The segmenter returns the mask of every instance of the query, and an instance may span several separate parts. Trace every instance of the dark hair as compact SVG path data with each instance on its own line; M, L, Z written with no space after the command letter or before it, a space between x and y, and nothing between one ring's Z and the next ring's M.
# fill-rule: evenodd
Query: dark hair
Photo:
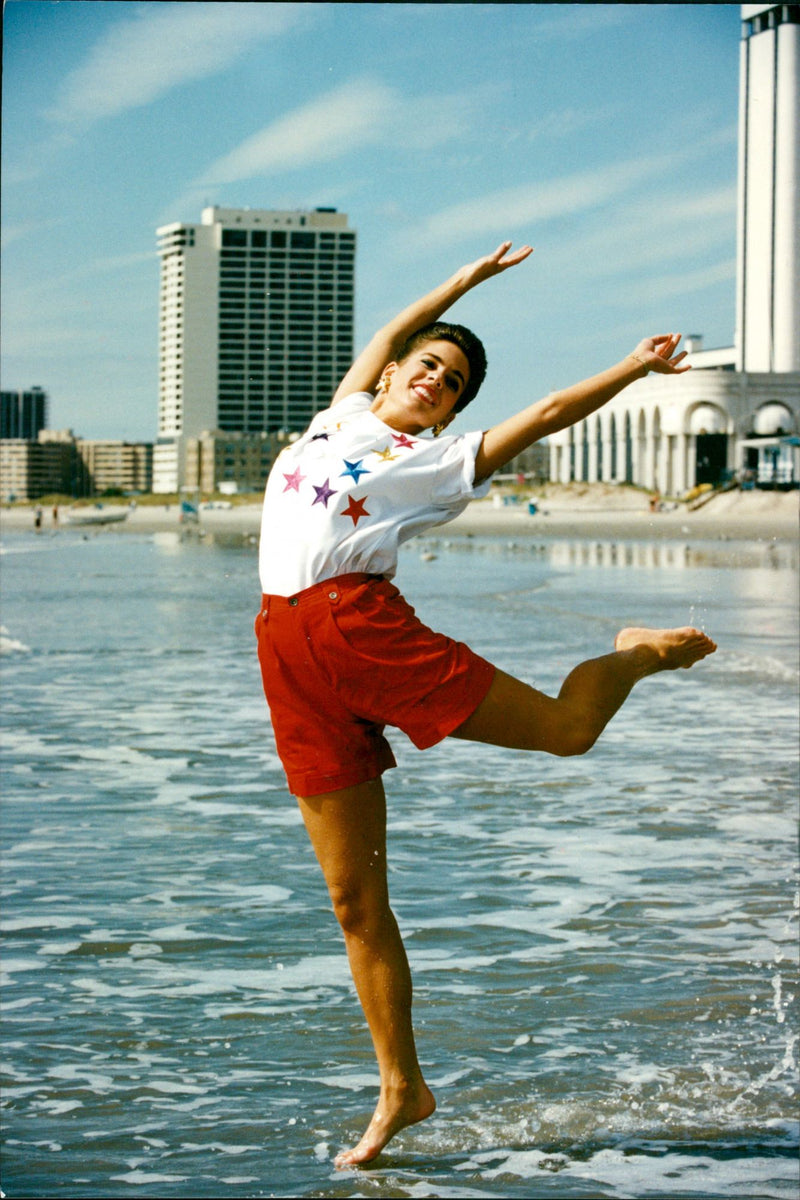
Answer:
M487 360L483 344L473 332L462 325L444 322L434 322L419 329L409 337L397 353L397 361L402 362L407 358L420 346L433 340L444 340L453 343L464 353L469 365L469 375L462 393L452 410L455 414L462 411L476 396L485 377L487 366Z

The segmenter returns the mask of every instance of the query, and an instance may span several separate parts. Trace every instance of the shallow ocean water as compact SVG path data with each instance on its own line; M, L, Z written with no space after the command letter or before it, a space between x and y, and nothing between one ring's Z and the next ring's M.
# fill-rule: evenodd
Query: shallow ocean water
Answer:
M388 774L391 888L412 965L419 1052L440 1107L432 1120L400 1135L368 1170L337 1172L331 1158L359 1137L376 1101L376 1069L322 880L274 752L255 659L252 620L259 606L255 546L244 543L108 532L87 538L64 530L56 536L6 535L2 545L3 1192L9 1197L226 1196L789 1197L798 1186L797 549L779 544L666 544L438 539L406 548L396 580L422 617L547 691L580 659L605 651L622 624L698 624L719 641L719 652L694 669L643 681L589 757L561 761L450 741L420 755L400 734L392 738L400 767Z

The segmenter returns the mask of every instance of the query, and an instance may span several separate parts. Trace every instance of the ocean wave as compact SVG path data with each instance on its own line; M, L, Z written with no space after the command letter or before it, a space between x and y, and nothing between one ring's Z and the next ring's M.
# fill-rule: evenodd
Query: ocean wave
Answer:
M717 674L725 673L739 677L748 677L784 683L795 684L800 678L800 671L793 662L773 656L733 651L724 651L709 660L708 669Z
M26 654L31 652L31 647L21 641L10 636L9 632L5 626L0 626L0 655L9 655L21 653Z

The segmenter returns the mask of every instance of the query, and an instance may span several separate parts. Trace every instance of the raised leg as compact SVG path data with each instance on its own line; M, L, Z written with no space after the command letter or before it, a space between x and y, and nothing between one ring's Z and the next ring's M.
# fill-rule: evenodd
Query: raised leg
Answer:
M376 1157L391 1138L404 1127L427 1118L435 1109L434 1098L424 1081L417 1058L411 1018L412 986L406 953L389 902L386 863L386 805L381 778L354 787L298 801L312 844L325 876L334 910L344 935L352 975L369 1026L380 1071L381 1089L378 1105L365 1134L355 1147L337 1156L337 1167L364 1163Z
M477 710L451 736L512 748L543 751L560 756L579 755L588 751L640 679L660 671L691 667L695 662L716 650L716 644L703 633L690 627L659 630L639 628L624 629L617 636L613 653L581 663L567 677L555 699L498 670L489 692Z

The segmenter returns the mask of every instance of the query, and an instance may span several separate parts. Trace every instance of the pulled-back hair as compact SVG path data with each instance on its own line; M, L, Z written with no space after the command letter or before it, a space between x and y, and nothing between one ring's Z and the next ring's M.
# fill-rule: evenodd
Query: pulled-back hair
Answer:
M402 362L421 346L431 341L442 340L451 342L461 350L467 359L469 366L469 376L463 391L452 411L457 413L463 410L475 397L485 377L487 366L487 360L483 344L475 334L465 326L446 322L434 322L419 329L409 337L397 353L397 363Z

